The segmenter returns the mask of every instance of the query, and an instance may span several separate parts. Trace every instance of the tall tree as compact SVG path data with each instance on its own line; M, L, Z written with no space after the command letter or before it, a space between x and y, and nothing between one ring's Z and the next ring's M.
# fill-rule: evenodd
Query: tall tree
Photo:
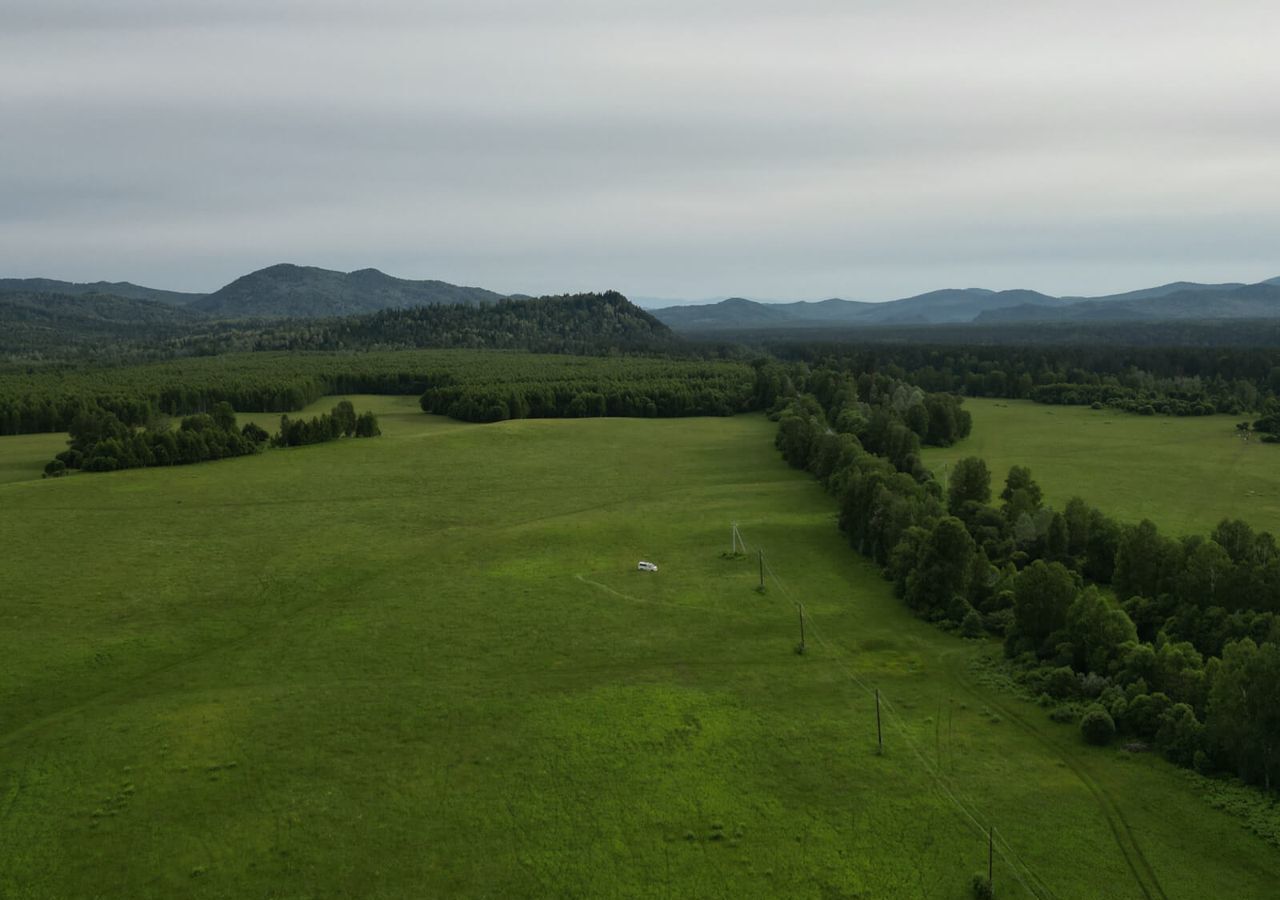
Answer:
M963 510L967 503L985 504L989 502L991 496L990 473L984 460L976 457L966 457L956 462L950 475L948 486L948 509L954 515Z

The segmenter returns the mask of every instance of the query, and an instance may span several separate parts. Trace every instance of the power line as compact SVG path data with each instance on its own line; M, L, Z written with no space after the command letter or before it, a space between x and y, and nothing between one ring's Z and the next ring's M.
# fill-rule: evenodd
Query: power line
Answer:
M1020 885L1034 897L1056 897L1047 886L1020 857L1003 836L981 821L972 802L960 797L938 767L931 764L912 738L906 721L887 697L876 687L869 684L843 661L840 648L826 640L811 615L808 620L809 635L820 647L831 652L833 660L850 680L877 701L877 715L882 704L906 745L915 756L923 770L932 778L939 789L970 824L977 835L988 838L989 851L994 848ZM801 609L799 602L793 599L785 584L765 559L762 547L756 546L762 571L768 574L783 596ZM748 546L737 525L734 531L742 538L744 547ZM1033 886L1027 879L1039 886Z

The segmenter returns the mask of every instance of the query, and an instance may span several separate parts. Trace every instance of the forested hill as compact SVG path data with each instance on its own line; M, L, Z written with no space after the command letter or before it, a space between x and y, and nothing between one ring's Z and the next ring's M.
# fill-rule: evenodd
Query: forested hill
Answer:
M503 300L503 295L476 287L461 287L440 281L399 279L371 268L347 273L313 267L279 264L245 275L192 304L192 308L216 318L262 318L273 317L316 318L367 313L385 309L444 304L481 305Z
M0 353L20 355L60 355L70 351L78 354L90 349L103 349L123 342L176 340L189 333L202 319L184 308L157 301L85 292L79 295L24 292L0 293Z
M485 306L442 305L380 311L374 314L294 323L274 323L260 330L254 350L301 350L454 348L523 349L545 352L597 352L608 349L635 350L662 349L678 341L668 327L615 291L525 299L506 299Z
M154 301L182 307L202 298L205 294L180 292L151 288L127 282L108 282L104 281L81 283L44 278L0 278L0 294L55 294L69 296L108 296L137 300Z

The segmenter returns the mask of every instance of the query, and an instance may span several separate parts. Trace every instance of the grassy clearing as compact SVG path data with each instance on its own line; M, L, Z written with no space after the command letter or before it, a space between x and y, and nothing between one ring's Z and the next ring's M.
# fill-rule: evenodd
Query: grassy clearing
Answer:
M67 449L67 436L64 432L0 437L0 484L40 478L44 467L57 453Z
M1012 464L1028 465L1044 490L1047 502L1060 508L1076 494L1122 521L1136 522L1149 517L1170 534L1207 533L1224 517L1241 517L1257 528L1280 533L1280 445L1245 442L1234 434L1238 417L1219 416L1186 418L1150 417L1084 407L1045 406L1027 401L967 399L964 407L973 414L972 436L950 448L924 450L925 463L940 474L942 465L970 455L986 459L997 491Z
M522 421L474 427L409 413L402 398L355 399L358 409L377 403L385 435L184 468L142 470L0 485L0 545L6 548L0 671L0 895L17 897L830 896L964 898L969 877L985 865L986 842L957 804L996 826L1026 869L997 862L1000 897L1032 896L1016 879L1047 885L1056 897L1271 897L1280 853L1200 797L1177 771L1149 757L1085 748L1071 730L986 683L972 662L993 649L947 636L907 616L869 565L842 546L831 501L807 475L786 469L771 448L773 426L762 418ZM753 560L723 560L734 520L786 583L758 595ZM852 676L885 691L887 753L875 755L874 704ZM799 657L793 598L810 612L809 653ZM659 562L656 576L634 571L638 557Z

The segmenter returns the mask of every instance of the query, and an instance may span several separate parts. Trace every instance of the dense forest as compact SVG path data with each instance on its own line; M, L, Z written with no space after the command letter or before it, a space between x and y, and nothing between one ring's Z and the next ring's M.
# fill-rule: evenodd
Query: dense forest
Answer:
M256 341L255 350L309 350L438 348L515 349L557 353L593 353L605 348L615 351L655 350L675 345L678 341L664 325L617 292L580 294L532 299L505 299L480 306L449 304L385 310L368 315L310 321L304 324L284 323L264 328Z
M912 448L916 441L947 445L967 428L953 397L933 395L886 375L855 377L839 370L817 369L799 384L784 367L774 365L770 380L790 390L776 396L771 413L779 423L776 443L789 464L811 471L839 501L841 527L855 550L876 560L904 602L917 614L968 636L1001 635L1007 656L1020 666L1022 682L1063 720L1079 719L1085 739L1104 744L1118 732L1156 747L1171 761L1203 771L1222 769L1268 787L1280 773L1280 549L1273 537L1236 520L1223 521L1210 535L1176 539L1162 535L1155 523L1122 524L1075 498L1059 511L1046 506L1030 470L1016 465L996 486L983 460L969 457L955 466L944 488L920 463Z
M622 397L647 398L635 414L648 414L648 401L661 402L668 415L725 414L753 408L754 369L745 363L633 356L603 357L450 350L426 350L370 353L261 353L228 355L127 366L50 368L0 375L0 435L66 430L78 415L97 410L108 411L127 425L142 426L158 416L179 416L208 411L221 401L241 410L291 413L330 393L372 393L437 397L442 412L473 420L489 417L499 403L507 406L505 417L512 415L509 403L514 393L535 397L545 392L564 400L565 409L580 394L596 408L593 394L614 398L615 410Z
M803 327L740 329L704 329L695 333L700 340L740 344L762 351L786 355L788 348L813 349L876 345L999 347L1158 347L1219 348L1280 347L1280 320L1274 317L1258 319L1185 319L1174 321L990 322L954 324L909 324L845 327L838 323Z
M1100 404L1142 414L1189 415L1271 413L1280 409L1280 350L1179 347L1129 347L1076 345L1063 347L869 344L857 347L826 345L778 347L777 359L796 363L795 371L802 374L812 367L833 368L856 375L883 373L913 383L926 391L954 393L966 396L1032 400L1041 403L1083 405Z
M648 313L613 291L538 298L500 299L482 304L444 303L337 317L296 319L209 318L193 307L177 307L161 302L96 294L79 296L0 292L0 359L28 365L55 362L122 363L256 351L316 351L436 348L503 349L582 354L677 350L688 355L699 355Z

